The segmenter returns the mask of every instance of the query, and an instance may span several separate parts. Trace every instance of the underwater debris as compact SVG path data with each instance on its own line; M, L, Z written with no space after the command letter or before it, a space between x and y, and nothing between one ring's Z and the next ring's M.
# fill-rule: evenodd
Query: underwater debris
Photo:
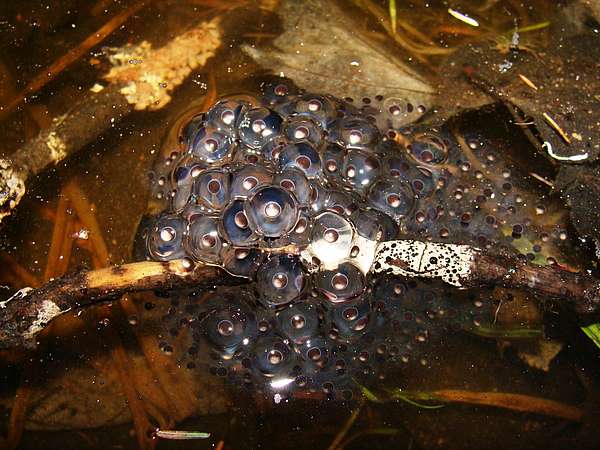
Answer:
M110 83L102 89L95 88L91 95L84 96L68 113L54 119L50 127L28 142L8 158L0 160L0 221L16 207L25 193L27 180L82 148L104 131L126 116L133 109L159 109L170 101L169 93L179 85L194 69L203 65L215 52L220 45L220 23L218 19L213 19L177 37L161 49L152 50L147 43L137 49L146 60L141 64L133 66L126 61L126 53L113 54L113 61L121 60L121 65L112 69L106 76Z
M129 45L119 48L110 48L109 59L113 67L103 78L112 83L124 84L120 91L137 110L156 110L165 106L171 100L170 93L184 81L192 71L205 65L208 59L214 56L216 51L221 46L221 20L219 16L210 21L204 22L180 35L161 48L153 49L149 42L144 41L136 45Z

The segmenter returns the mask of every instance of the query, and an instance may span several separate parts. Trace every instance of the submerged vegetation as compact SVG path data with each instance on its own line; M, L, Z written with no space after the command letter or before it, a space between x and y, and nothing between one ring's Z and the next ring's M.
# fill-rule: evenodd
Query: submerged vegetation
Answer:
M0 170L2 181L2 280L5 300L20 289L20 298L61 299L41 316L19 310L19 320L2 322L1 337L14 332L23 317L31 315L34 328L18 329L19 342L1 342L3 448L106 448L113 445L150 449L176 439L186 448L303 448L315 446L337 449L362 447L455 448L460 445L482 448L596 446L585 432L594 426L594 393L598 388L600 333L596 315L565 307L566 291L597 279L594 189L587 210L592 226L582 219L581 195L570 194L573 185L592 185L599 136L577 107L595 88L576 84L597 73L576 59L586 52L558 41L562 31L589 35L598 20L577 2L544 8L542 2L490 1L421 4L395 1L355 0L344 2L238 1L225 3L213 0L98 2L70 0L54 5L48 13L35 2L0 6L10 29L0 29L0 118L4 141ZM407 277L373 285L377 315L403 298L394 320L414 326L405 354L390 348L399 336L373 343L366 357L351 338L342 343L349 366L364 368L350 383L360 392L332 401L331 386L297 391L258 389L256 384L231 383L230 362L197 338L203 323L211 323L210 312L193 326L186 323L216 295L237 301L255 288L237 287L243 280L226 278L214 268L183 259L165 263L140 261L138 226L145 214L161 210L156 186L169 185L182 125L226 94L252 91L264 71L286 76L306 90L351 97L353 108L387 108L392 121L381 132L411 128L409 133L386 136L420 167L410 174L424 185L435 173L437 152L449 148L426 134L430 123L459 137L460 161L443 158L444 180L455 184L437 189L447 210L458 204L466 209L442 226L430 217L438 200L421 200L411 219L412 239L476 245L493 252L506 241L521 257L508 257L508 279L534 266L566 276L533 289L479 280L464 291L421 279L425 272L410 273L402 261L398 271ZM571 52L578 79L569 72L542 77L539 68L558 60L563 47ZM491 130L491 152L473 145L483 123ZM503 195L514 196L514 207L499 211L489 204ZM462 302L456 317L443 316L443 327L431 317L452 312L445 302ZM492 185L485 201L476 194L482 176ZM555 79L568 79L572 90L550 91ZM474 240L487 226L494 229L484 243ZM164 178L147 179L165 160ZM165 288L186 288L204 286L169 296ZM545 103L549 92L568 101ZM147 70L146 58L164 72ZM345 30L343 42L336 41L337 30ZM522 440L496 439L519 434ZM376 364L392 369L376 373ZM214 285L232 284L224 291ZM373 75L373 66L386 73Z

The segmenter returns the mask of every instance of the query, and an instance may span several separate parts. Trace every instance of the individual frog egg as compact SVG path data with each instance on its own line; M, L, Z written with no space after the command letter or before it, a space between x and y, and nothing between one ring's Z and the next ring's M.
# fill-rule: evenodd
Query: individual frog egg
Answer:
M208 124L205 124L197 130L192 139L189 151L193 156L206 163L226 162L232 155L235 149L235 144L229 135Z
M194 181L204 170L204 165L199 163L191 163L177 166L172 172L171 177L171 183L174 189L171 199L171 206L173 211L180 212L188 203L192 194Z
M257 249L251 248L236 248L229 246L222 252L223 268L229 273L235 276L253 279L258 269L265 260L265 256L263 252Z
M326 198L323 205L323 209L334 212L339 215L343 215L350 218L359 210L359 204L360 200L354 196L349 192L344 192L337 190L329 190L327 193Z
M437 165L442 164L447 160L449 151L449 143L440 136L431 132L415 135L411 141L406 147L408 154L418 162L429 165Z
M182 142L190 143L194 135L199 128L202 127L205 121L206 113L202 113L194 116L190 119L182 126L178 136L179 142L184 143Z
M311 196L311 189L309 181L301 170L293 168L288 168L274 175L273 185L278 185L282 188L293 194L297 201L300 207L305 207L309 205Z
M206 208L210 211L221 211L227 204L229 200L231 174L225 169L204 170L196 179L193 188L193 192L198 203Z
M254 105L258 105L259 101L249 96L229 96L220 100L210 107L206 114L206 121L219 130L225 132L234 137L235 137L236 128L240 120L243 113Z
M257 287L260 297L259 299L268 307L274 307L286 304L299 297L304 289L305 277L302 264L297 256L291 255L271 255L267 261L258 269L256 277L257 283Z
M315 289L321 293L332 303L344 302L360 295L365 291L365 278L361 271L351 263L346 262L341 264L335 270L326 270L318 272L314 275L314 281Z
M309 251L312 256L318 259L318 263L326 268L333 268L346 259L349 258L353 244L354 231L349 221L340 215L332 212L325 212L314 218L310 240Z
M312 220L306 208L301 208L299 214L299 218L291 232L287 236L289 243L295 245L299 248L304 248L309 244L312 227Z
M319 331L319 308L317 304L313 302L305 300L301 300L284 308L276 314L276 318L279 331L296 344L301 344L317 335Z
M279 114L267 108L260 107L250 109L243 113L238 128L238 135L240 140L249 147L255 149L259 149L276 136L280 134L283 119Z
M337 116L337 113L334 102L327 97L322 95L306 93L296 98L294 103L293 110L297 115L308 117L318 124L324 130L329 130L333 124Z
M326 366L332 353L332 347L328 339L321 335L315 335L299 344L298 349L305 364L303 367L303 371L309 375Z
M292 369L296 362L296 357L290 346L280 337L271 335L259 338L254 346L252 351L253 355L252 359L253 367L262 375L270 378L278 376L288 377L291 373Z
M298 88L288 79L279 77L266 81L261 84L262 97L260 98L270 107L275 107L290 103L290 102L299 92Z
M370 321L371 311L370 305L366 299L361 296L351 301L342 303L336 305L332 305L328 310L327 315L332 327L336 332L338 340L349 342L355 341L361 337L366 332Z
M383 159L383 165L382 172L385 177L397 178L403 180L408 180L410 177L411 167L406 160L404 156L397 154L388 154Z
M364 192L372 185L376 178L380 175L381 171L380 163L375 156L356 149L349 149L346 153L342 162L341 175L343 181L345 185L360 193Z
M244 203L244 211L247 217L250 228L255 232L261 236L276 238L286 234L292 230L298 219L299 211L295 198L286 190L280 187L274 186L264 186L257 189L249 200Z
M319 125L309 118L302 116L289 116L285 121L283 127L283 134L287 139L288 141L296 143L305 141L310 143L316 148L319 146L323 138L323 132Z
M415 204L415 196L410 186L396 179L387 179L379 178L370 188L368 194L368 203L374 208L388 215L397 222L403 219L410 214Z
M359 213L354 216L352 220L357 233L364 238L375 241L384 241L393 240L397 237L399 230L398 226L388 215L376 210L370 209L361 209Z
M215 264L221 263L222 239L218 232L219 223L219 219L215 217L201 216L196 218L188 226L187 232L185 233L183 245L188 255L195 260Z
M323 172L329 182L336 184L342 184L342 165L346 150L346 149L335 143L329 143L325 148L322 155L323 165Z
M240 200L233 200L223 211L221 221L222 233L226 238L228 242L235 246L244 247L254 244L258 237L249 226L249 222L245 212L244 211L244 201Z
M147 249L149 257L154 260L165 261L180 258L185 256L185 252L183 246L183 237L186 227L185 221L179 215L162 215L156 221L150 231L147 238Z
M309 210L312 214L316 214L320 212L324 209L330 190L320 182L316 180L310 180L311 193L310 200L310 206Z
M289 144L283 135L279 135L270 140L257 151L261 154L266 161L275 161L279 156L282 150Z
M273 172L261 164L249 164L234 171L231 184L231 198L241 199L245 199L249 197L260 187L271 183L273 176Z
M256 337L258 332L255 317L250 307L245 302L235 298L230 298L224 299L215 295L211 298L207 299L206 304L209 309L204 315L200 317L199 322L201 329L214 350L216 350L223 359L231 359L235 354L248 347Z
M330 140L348 148L362 149L367 151L374 148L381 138L379 130L376 125L371 122L364 117L358 116L352 116L344 118L337 122L335 127L333 127L329 135Z
M278 162L279 170L291 168L302 170L308 179L312 179L319 178L322 174L321 160L318 152L309 142L300 142L286 145L279 154Z

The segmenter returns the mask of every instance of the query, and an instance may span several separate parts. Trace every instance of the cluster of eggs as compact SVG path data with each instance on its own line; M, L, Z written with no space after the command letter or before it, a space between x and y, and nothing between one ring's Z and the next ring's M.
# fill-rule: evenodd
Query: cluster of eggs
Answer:
M196 303L198 291L176 303L167 316L179 323L193 324L191 334L207 343L215 356L216 371L250 373L267 380L318 380L325 375L328 391L333 377L349 372L330 357L342 347L350 350L350 360L362 363L387 352L382 348L396 348L392 359L405 360L415 344L427 338L426 321L446 316L447 303L423 302L418 307L422 314L411 332L401 331L389 324L406 324L407 311L401 307L381 308L381 298L368 276L376 243L405 236L444 241L449 238L487 248L498 244L515 247L512 242L528 235L526 254L541 252L541 242L527 213L517 213L528 195L511 188L509 176L497 174L501 167L495 153L478 136L467 140L465 151L446 127L412 126L393 130L394 119L406 112L406 105L380 98L366 99L359 105L330 96L302 92L284 80L264 84L261 97L244 95L222 98L205 113L194 116L181 131L181 150L166 160L170 175L157 177L158 195L167 200L167 206L146 232L146 256L161 261L185 257L224 268L228 273L255 281L255 291L217 292L200 305ZM484 163L475 168L468 154L482 153ZM411 338L400 351L398 342L410 334ZM179 333L178 325L170 328L172 336ZM181 305L185 319L175 313ZM171 346L164 340L163 350Z

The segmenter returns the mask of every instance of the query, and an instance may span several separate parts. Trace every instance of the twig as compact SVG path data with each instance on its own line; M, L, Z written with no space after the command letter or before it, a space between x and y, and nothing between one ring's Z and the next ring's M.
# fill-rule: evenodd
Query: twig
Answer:
M0 120L2 120L16 107L26 100L26 96L36 92L41 89L69 66L78 60L92 48L97 45L105 39L148 2L147 0L141 0L112 18L96 31L86 38L85 40L62 56L49 66L40 71L27 85L24 89L15 96L4 105L0 107Z
M170 101L169 93L183 82L193 70L204 65L216 52L221 43L221 26L218 18L205 22L175 38L163 47L154 50L145 42L136 47L127 47L112 58L116 66L105 76L109 84L105 87L97 85L93 92L88 94L66 114L54 119L53 124L15 152L9 159L0 159L0 221L16 207L25 193L28 178L37 174L52 164L56 164L85 146L99 135L117 123L132 110L158 110ZM122 60L135 54L142 58L142 64L132 65Z
M53 280L38 289L25 288L19 291L12 297L0 304L0 348L8 348L18 346L35 347L37 334L53 319L69 311L94 304L113 300L128 292L133 292L199 285L208 280L213 280L223 272L214 267L202 265L193 265L187 258L165 262L138 262L90 271L85 271Z
M351 428L358 417L362 409L363 403L361 402L352 413L351 415L339 431L332 442L329 446L327 450L337 450L340 444Z
M373 268L374 272L387 272L406 277L438 278L454 286L465 288L488 285L529 290L542 296L560 299L567 302L578 314L588 314L597 312L600 304L600 281L585 273L574 273L565 271L553 266L540 266L518 259L514 256L496 255L487 253L479 249L466 245L424 242L409 240L383 242L378 248Z

